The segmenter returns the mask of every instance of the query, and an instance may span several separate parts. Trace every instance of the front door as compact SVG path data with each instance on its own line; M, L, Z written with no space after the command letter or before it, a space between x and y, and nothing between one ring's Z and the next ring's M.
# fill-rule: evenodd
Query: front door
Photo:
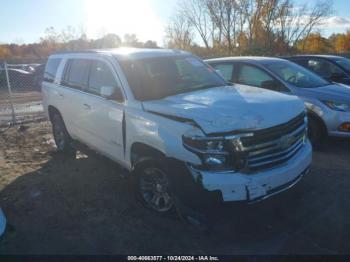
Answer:
M119 162L124 158L123 135L123 130L124 104L123 97L103 98L101 95L101 91L102 87L113 87L116 89L121 86L112 67L108 61L100 60L93 60L91 64L88 87L84 92L84 97L82 106L83 110L82 123L82 128L89 133L89 141L83 141L91 147L112 159ZM118 94L122 94L122 92L115 92Z

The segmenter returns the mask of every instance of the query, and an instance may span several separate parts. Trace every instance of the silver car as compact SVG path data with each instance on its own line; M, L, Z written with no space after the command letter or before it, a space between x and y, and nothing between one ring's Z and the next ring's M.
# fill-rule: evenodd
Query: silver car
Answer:
M230 57L228 58L211 59L206 61L219 72L228 82L259 87L297 96L303 100L308 110L309 122L309 136L314 146L319 146L327 135L341 137L350 137L350 87L342 84L335 84L327 81L310 71L296 64L286 60L277 58L257 57Z

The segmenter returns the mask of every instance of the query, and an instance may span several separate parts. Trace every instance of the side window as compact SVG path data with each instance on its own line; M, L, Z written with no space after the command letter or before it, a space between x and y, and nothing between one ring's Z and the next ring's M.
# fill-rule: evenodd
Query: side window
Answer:
M53 58L49 59L46 65L44 75L44 81L50 82L50 83L54 82L55 77L59 66L62 60L61 58Z
M89 85L87 89L87 93L88 92L95 95L101 96L101 91L102 87L108 87L113 89L114 91L112 95L108 95L108 99L111 99L118 102L123 102L124 100L123 94L114 76L112 71L108 65L104 62L95 60L97 61L92 61L89 80Z
M258 87L262 87L262 84L267 81L274 81L274 79L269 75L262 70L254 66L246 65L242 65L239 72L238 79L238 83Z
M295 59L291 59L291 61L300 65L307 68L308 66L308 60L304 58L299 58Z
M345 76L344 72L342 72L342 70L335 65L328 61L323 59L309 59L307 65L309 69L313 71L317 74L324 78L329 79L331 79L333 75L341 76Z
M215 69L219 71L219 72L224 78L227 82L232 82L232 78L234 70L234 64L230 63L225 63L223 64L214 64L213 66Z
M115 98L115 99L119 101L123 100L123 97L120 89L117 84L116 80L110 68L105 62L95 60L92 63L89 80L89 85L86 91L93 94L97 95L101 95L101 88L104 87L111 87L116 89Z
M87 88L88 84L89 73L91 61L86 59L70 59L66 65L65 72L63 80L64 84L72 88L83 90Z

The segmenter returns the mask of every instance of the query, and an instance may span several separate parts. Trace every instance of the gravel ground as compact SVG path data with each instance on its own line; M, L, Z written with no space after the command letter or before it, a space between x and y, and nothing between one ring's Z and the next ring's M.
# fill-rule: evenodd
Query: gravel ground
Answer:
M350 141L330 139L322 152L315 152L311 172L293 189L258 204L246 206L228 205L214 208L208 216L208 231L203 231L175 217L162 217L142 207L135 199L132 193L130 182L119 175L121 171L116 165L101 157L94 154L85 155L81 154L74 160L68 160L55 153L50 126L47 122L28 125L28 129L20 131L15 128L11 128L0 134L0 206L5 213L10 224L5 234L0 241L0 254L203 254L350 254Z
M12 102L13 104L17 122L21 122L30 121L44 117L44 112L42 104L42 95L40 91L35 91L13 90L12 95ZM0 127L5 126L12 121L12 114L11 101L9 98L9 94L7 90L2 89L0 92Z

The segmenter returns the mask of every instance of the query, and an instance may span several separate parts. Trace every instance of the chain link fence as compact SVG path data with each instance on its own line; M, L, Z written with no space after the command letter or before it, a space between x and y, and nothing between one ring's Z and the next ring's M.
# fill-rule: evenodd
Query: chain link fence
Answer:
M45 63L10 63L0 60L0 127L42 120L45 119L42 103L41 88L41 84Z

